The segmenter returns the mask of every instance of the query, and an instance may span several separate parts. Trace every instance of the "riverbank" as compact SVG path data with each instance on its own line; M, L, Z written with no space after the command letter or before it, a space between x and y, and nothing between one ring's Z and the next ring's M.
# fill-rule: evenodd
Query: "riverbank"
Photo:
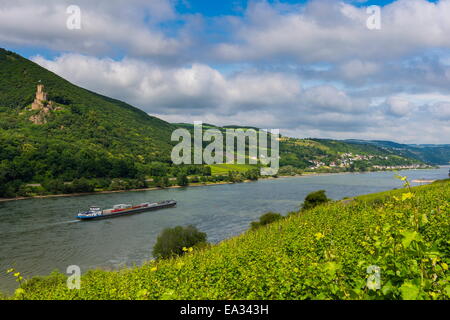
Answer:
M173 189L193 187L211 186L220 185L225 185L243 183L248 183L258 181L256 180L245 180L241 182L228 182L228 181L204 183L191 183L186 186L169 186L164 188L156 187L134 189L114 190L97 191L85 193L56 194L42 195L27 197L4 198L0 198L0 203L5 202L18 201L22 200L37 199L58 198L65 197L72 197L92 195L103 194L109 194L129 192L156 191L155 190ZM378 170L380 171L356 172L306 172L302 174L291 175L287 175L275 177L271 176L265 177L260 177L260 180L264 180L288 178L296 178L318 176L343 175L348 174L364 174L372 172L394 172L394 170ZM419 183L430 183L434 181L427 182L424 180ZM417 170L426 170L424 169L414 169Z
M205 186L226 185L231 184L244 183L255 182L255 180L245 180L241 182L226 182L196 183L191 183L186 186L170 186L163 188L158 187L142 188L138 189L116 190L99 191L84 193L59 194L43 195L28 197L4 198L0 198L0 203L5 202L25 200L34 199L59 198L64 197L73 197L90 195L105 194L109 194L129 192L156 191L155 190L173 189ZM274 177L262 177L259 179L272 179L300 177L310 176L329 175L324 173L313 173L305 175L284 176ZM332 174L344 174L342 173L329 173Z
M129 192L134 192L151 191L169 189L174 189L192 187L216 185L233 184L232 182L214 182L216 183L199 184L201 183L195 184L191 184L187 186L171 186L164 188L155 187L147 188L136 189L120 190L100 191L85 193L58 194L52 195L46 195L27 197L5 198L0 198L0 202L5 202L25 200L34 199L58 198L65 197L71 197L92 195L105 194L109 194ZM246 182L251 182L249 181L243 181Z

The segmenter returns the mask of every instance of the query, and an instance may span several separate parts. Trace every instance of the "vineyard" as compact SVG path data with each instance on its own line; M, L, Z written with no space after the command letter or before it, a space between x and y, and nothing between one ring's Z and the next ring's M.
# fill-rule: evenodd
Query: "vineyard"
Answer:
M20 270L8 270L22 284L13 297L17 299L339 299L450 299L450 293L450 181L442 181L426 186L402 189L324 205L308 211L292 214L277 222L204 249L187 250L184 256L174 259L149 262L144 266L116 271L91 270L82 276L80 290L68 290L66 284L67 276L56 272L47 277L36 277L29 280L21 279Z

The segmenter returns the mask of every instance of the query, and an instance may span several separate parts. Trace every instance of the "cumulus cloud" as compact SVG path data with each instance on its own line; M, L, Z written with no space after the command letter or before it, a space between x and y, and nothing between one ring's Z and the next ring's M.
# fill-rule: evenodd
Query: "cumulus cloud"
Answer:
M368 61L354 60L350 60L352 61L345 62L338 67L340 75L347 80L351 80L365 78L369 77L377 73L380 69L379 65L375 63Z
M65 54L53 60L48 60L40 56L33 57L34 61L44 67L82 86L90 88L103 94L126 100L137 105L149 112L168 113L179 113L200 112L210 109L221 114L229 114L243 109L250 110L265 108L280 107L284 104L289 104L297 98L300 91L299 81L296 77L274 72L260 72L252 71L240 72L227 77L216 70L204 64L195 64L185 67L177 67L163 66L134 59L127 59L116 61L109 58L100 58L75 54Z
M447 102L439 102L432 105L428 108L428 110L431 114L433 118L442 121L450 122L450 101L445 101Z
M339 62L347 60L351 57L363 60L379 60L396 58L409 55L430 47L450 48L450 40L448 36L450 30L450 0L441 0L437 3L431 3L425 0L399 0L382 8L382 30L368 30L367 25L368 15L365 8L359 8L343 2L314 0L308 3L302 11L295 7L289 12L280 12L273 6L265 2L258 2L249 7L244 18L234 26L235 40L228 43L219 44L216 49L216 54L221 58L233 61L250 60L258 60L268 61L282 59L288 59L299 62Z
M329 85L325 86L319 86L313 87L305 91L303 99L305 105L312 106L314 110L321 111L327 111L345 113L360 113L367 112L369 101L366 99L349 97L345 92L334 87Z
M164 57L176 55L189 39L171 38L155 26L157 23L175 18L176 14L168 0L154 0L150 1L138 0L127 1L126 7L121 2L104 0L96 1L81 0L76 2L81 11L81 29L72 30L67 28L66 23L69 16L66 11L73 1L63 0L20 0L12 1L0 0L0 41L5 44L43 47L59 51L73 51L90 54L112 54L117 51L145 57Z
M77 84L110 96L125 100L138 106L149 113L166 114L185 114L200 115L206 113L213 113L226 117L232 117L246 111L248 116L240 120L251 121L265 113L273 116L267 123L257 123L267 126L273 124L278 116L286 124L296 118L293 113L300 114L303 120L307 114L317 125L320 119L324 120L329 112L336 121L340 118L338 113L357 114L366 112L370 102L366 99L349 97L346 93L331 86L317 86L303 89L300 79L294 75L275 72L252 70L237 72L227 76L204 64L196 64L186 67L174 67L162 66L133 59L116 60L73 54L65 54L53 60L48 60L39 56L32 58L35 62Z
M414 107L415 107L411 102L405 99L398 97L389 97L386 102L387 108L387 112L391 115L397 117L404 117L410 114L414 111Z

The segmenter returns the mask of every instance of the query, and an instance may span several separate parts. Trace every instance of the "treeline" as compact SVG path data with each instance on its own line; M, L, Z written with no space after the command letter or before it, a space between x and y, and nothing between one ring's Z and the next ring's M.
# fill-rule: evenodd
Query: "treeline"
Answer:
M187 186L190 184L204 184L225 182L232 183L239 183L248 180L258 180L260 176L259 169L248 170L247 172L230 172L226 175L212 175L210 167L200 165L184 166L167 166L166 164L156 163L152 164L151 176L146 176L147 171L144 172L137 170L138 174L134 177L113 178L107 177L103 177L89 178L83 177L68 181L59 177L55 178L47 178L39 183L34 183L19 179L13 179L11 168L3 170L2 164L6 163L3 160L0 164L0 198L25 197L58 194L86 193L102 191L113 191L152 188L166 188L174 186Z

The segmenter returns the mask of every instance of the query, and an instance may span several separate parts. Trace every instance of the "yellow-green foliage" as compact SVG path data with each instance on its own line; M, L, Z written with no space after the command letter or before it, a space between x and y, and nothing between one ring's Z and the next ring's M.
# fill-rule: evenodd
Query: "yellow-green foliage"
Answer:
M256 168L258 167L254 165L240 164L217 164L213 165L210 165L211 169L212 175L227 175L229 171L241 172L245 172Z
M150 262L145 266L113 272L96 270L87 272L82 278L80 290L67 290L66 285L66 276L56 273L48 277L34 278L24 283L14 298L37 299L450 299L450 275L448 269L450 262L450 183L446 182L422 187L418 189L396 191L395 197L385 197L383 202L364 201L340 202L331 203L300 214L289 215L287 218L205 249L186 250L186 254L180 258L157 262ZM370 290L367 286L367 269L371 266L379 266L381 273L381 290Z

